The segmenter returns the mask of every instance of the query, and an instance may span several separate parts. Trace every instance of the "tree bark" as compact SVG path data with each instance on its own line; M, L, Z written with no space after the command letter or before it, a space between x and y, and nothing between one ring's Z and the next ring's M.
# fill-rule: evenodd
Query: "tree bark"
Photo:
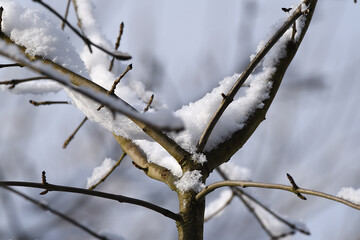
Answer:
M196 192L192 191L183 193L185 192L178 192L179 204L179 213L182 217L182 221L177 221L177 225L179 240L202 240L203 238L204 215L205 207L205 200L200 201L196 201Z

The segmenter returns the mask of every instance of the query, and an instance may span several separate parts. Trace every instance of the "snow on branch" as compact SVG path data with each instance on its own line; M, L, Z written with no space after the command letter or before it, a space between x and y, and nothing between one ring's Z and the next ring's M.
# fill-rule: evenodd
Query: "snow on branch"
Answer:
M44 64L40 61L32 62L27 60L19 48L13 44L11 45L1 39L0 42L0 54L26 66L34 71L44 75L73 91L69 91L68 94L73 97L74 102L79 100L88 103L92 100L95 101L88 110L92 111L92 106L97 113L95 106L100 103L110 109L110 115L113 113L120 113L130 118L137 120L155 128L172 130L173 129L182 129L182 124L180 120L173 117L169 112L165 112L149 114L142 114L138 112L121 99L112 96L97 92L91 88L77 87L73 85L69 78L58 72L56 72L49 66ZM80 107L81 110L87 110ZM170 125L166 124L170 122Z
M265 118L267 112L275 96L287 69L297 51L309 25L317 2L316 0L305 0L293 11L291 16L282 24L266 44L260 43L256 56L251 58L252 60L247 68L238 79L234 80L234 83L229 91L222 100L203 133L198 143L199 150L204 149L208 158L209 166L210 171L215 168L227 160L242 147L259 125ZM246 90L246 96L237 98L238 91L245 81L250 81L250 88ZM254 74L252 73L256 66L263 59L261 72ZM230 121L234 127L231 129L226 129L226 124ZM293 34L294 28L291 28L296 21L297 26L295 35Z

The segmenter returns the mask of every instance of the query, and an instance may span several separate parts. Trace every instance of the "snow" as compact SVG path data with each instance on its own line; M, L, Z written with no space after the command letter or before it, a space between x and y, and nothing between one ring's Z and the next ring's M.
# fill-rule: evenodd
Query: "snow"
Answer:
M202 176L200 172L201 171L196 170L192 171L189 171L185 172L181 178L177 181L175 183L176 188L183 192L187 192L192 190L196 192L200 192L205 186L205 185L201 180Z
M245 167L242 167L235 164L231 162L227 162L221 165L220 164L220 168L226 175L230 180L242 180L247 181L251 180L251 176L252 176L251 170Z
M80 75L86 73L85 67L75 49L71 44L68 37L47 15L40 11L25 8L13 1L0 0L0 5L2 5L4 9L3 13L2 30L12 40L18 45L26 48L24 52L32 56L41 56L54 62Z
M338 193L337 192L337 197L339 197L352 202L360 205L360 187L359 189L355 189L351 187L342 187Z
M116 163L116 161L115 161L110 158L105 158L101 165L95 168L94 169L91 176L88 178L87 179L87 183L86 188L89 188L99 182L102 178L106 176L106 175L112 168Z

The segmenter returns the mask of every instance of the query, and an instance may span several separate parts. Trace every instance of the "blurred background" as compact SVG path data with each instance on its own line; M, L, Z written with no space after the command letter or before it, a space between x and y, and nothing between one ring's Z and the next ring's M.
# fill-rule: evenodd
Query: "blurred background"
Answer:
M356 189L360 188L360 125L360 67L360 30L358 26L360 6L351 0L319 1L312 23L294 60L289 67L279 91L264 121L245 145L230 161L252 170L252 180L288 184L285 173L290 173L300 187L317 190L336 195L341 187L350 186ZM115 42L121 21L126 24L119 50L131 53L134 68L127 76L126 82L135 79L141 81L172 109L177 109L183 105L196 100L208 92L225 77L241 71L245 68L260 41L267 38L272 26L287 15L281 9L299 1L277 0L273 1L259 0L196 1L94 0L97 21L110 41ZM41 181L41 171L45 170L50 183L80 187L85 187L87 178L98 165L107 157L117 160L122 153L111 133L88 121L65 151L61 145L85 116L71 105L33 107L27 101L68 100L65 93L38 95L15 95L1 90L0 95L0 180ZM139 207L105 200L54 192L39 197L39 190L19 189L25 193L44 202L95 230L112 232L126 239L177 239L176 225L170 220L158 214ZM306 202L289 193L273 190L249 189L250 193L279 214L293 220L305 222L311 233L309 237L298 233L288 239L360 239L358 224L360 220L360 212L335 202L309 196ZM88 235L53 215L0 188L0 239L92 239ZM164 184L151 179L132 166L130 158L126 158L115 172L98 189L145 200L176 211L177 207L177 196ZM254 218L238 199L234 199L222 214L205 224L205 239L265 239L269 238ZM20 68L0 69L0 81L28 76L32 73ZM66 1L47 0L49 4L64 14ZM66 28L66 31L80 53L84 44ZM22 0L21 4L46 11L31 1ZM69 20L76 25L75 12L71 8ZM221 179L214 172L208 183ZM214 193L209 196L209 203L220 194ZM0 63L9 63L8 59L0 58Z

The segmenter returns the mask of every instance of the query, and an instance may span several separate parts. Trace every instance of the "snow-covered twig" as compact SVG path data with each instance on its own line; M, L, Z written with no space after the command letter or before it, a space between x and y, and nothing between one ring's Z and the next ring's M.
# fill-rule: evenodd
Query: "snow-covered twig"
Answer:
M47 4L45 3L41 0L34 0L32 1L37 2L39 3L46 8L55 15L59 18L77 35L84 41L84 43L88 45L90 52L92 51L91 48L91 46L93 46L104 52L109 55L119 60L129 60L131 59L131 55L116 51L111 51L107 49L106 49L90 40L90 39L82 34L75 28L64 18L57 12L51 7Z
M56 185L47 183L45 184L33 182L8 181L7 181L0 181L0 186L15 186L33 188L44 189L50 192L52 191L73 193L91 196L108 199L120 202L121 203L127 203L136 205L144 207L159 213L163 215L176 221L181 221L181 216L167 209L161 207L157 205L138 199L128 197L121 195L85 189L66 186Z
M0 37L4 38L7 42L1 40L0 45L1 45L0 54L31 69L32 70L41 74L63 85L68 88L89 98L109 108L111 111L123 114L132 120L137 124L145 127L146 126L151 129L156 128L167 130L181 130L183 127L179 125L174 128L170 126L158 126L159 121L157 120L152 122L147 116L138 112L127 103L121 99L113 95L109 96L106 95L107 91L101 87L89 80L74 73L67 69L56 64L48 60L39 58L40 61L36 62L31 62L26 59L20 48L13 43L10 39L3 35ZM88 86L90 88L76 87L76 85ZM54 72L51 66L61 73ZM99 93L95 91L101 91Z
M94 237L98 239L107 240L107 238L97 233L73 219L51 207L46 204L39 201L28 196L23 193L20 192L1 183L0 182L0 187L1 187L19 196L43 209L43 210L48 211L64 220L68 222L74 226L79 228L88 233Z
M275 39L280 39L276 47L278 51L273 52L264 59L263 67L263 71L266 75L264 80L265 84L270 84L271 87L267 90L265 98L263 97L260 105L253 105L245 119L242 120L240 128L228 134L227 138L205 153L208 160L208 168L211 171L223 163L229 160L246 142L250 138L261 122L265 120L266 114L279 88L285 73L296 53L310 24L317 2L317 0L304 0L302 4L296 9L294 13L276 33L267 44L257 55L254 59L262 57ZM227 106L232 102L234 95L240 86L243 78L248 77L243 73L244 77L240 77L237 84L234 85L220 105L217 112L213 116L213 120L210 121L200 140L198 145L204 147L211 132ZM295 19L300 17L301 27L299 26L294 40L291 39L291 34L293 29L291 29L281 38L282 33L291 26ZM269 75L265 73L271 68ZM250 69L254 69L254 65ZM237 107L241 108L241 104ZM306 8L305 12L302 11Z
M196 199L200 201L207 195L218 188L224 187L228 187L237 186L244 188L249 187L261 188L282 190L291 192L297 195L298 193L316 196L327 199L342 203L350 207L360 210L360 205L336 196L314 190L299 188L295 190L293 186L286 185L280 184L276 184L259 182L243 181L230 180L224 181L217 182L207 186L201 191L197 194Z
M89 187L89 190L93 190L94 189L100 184L106 180L110 175L120 164L127 154L125 153L123 153L121 157L119 159L109 171L107 172L105 176L101 178L98 182Z

